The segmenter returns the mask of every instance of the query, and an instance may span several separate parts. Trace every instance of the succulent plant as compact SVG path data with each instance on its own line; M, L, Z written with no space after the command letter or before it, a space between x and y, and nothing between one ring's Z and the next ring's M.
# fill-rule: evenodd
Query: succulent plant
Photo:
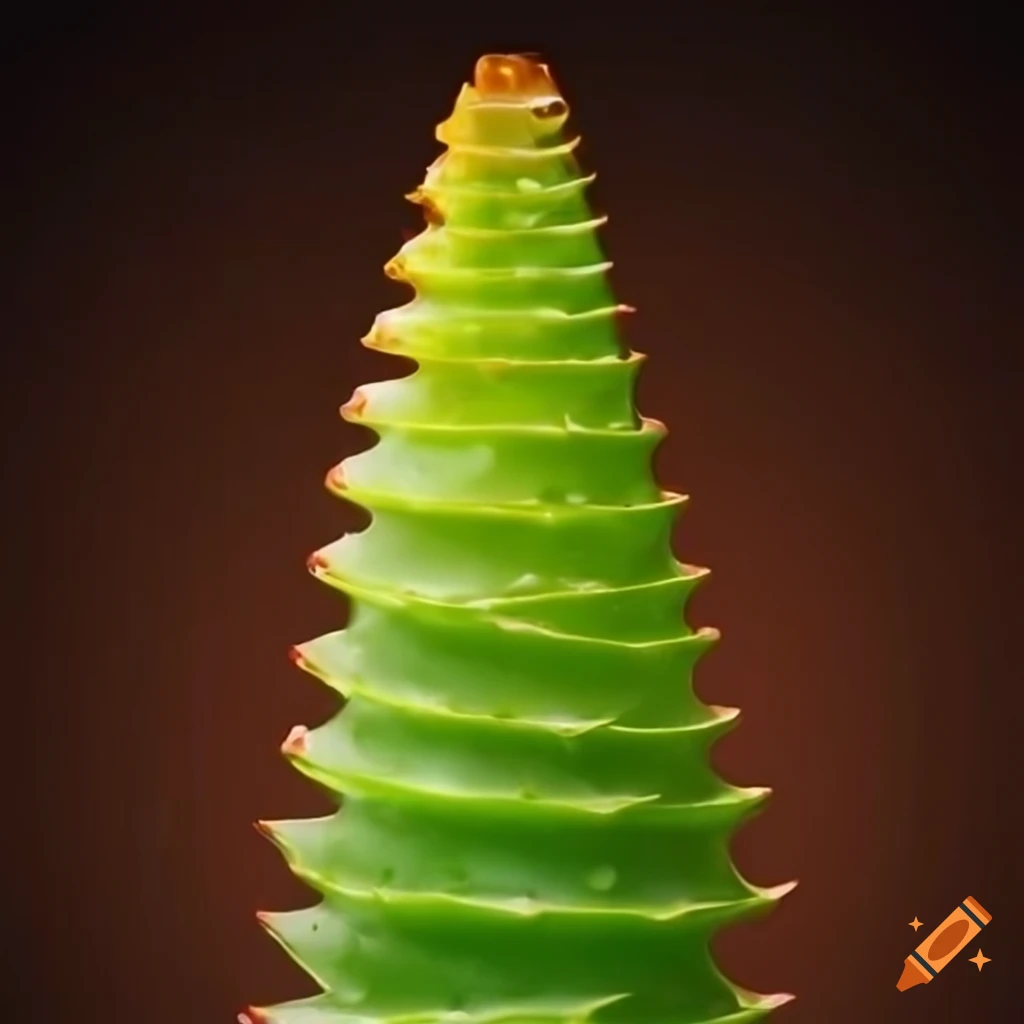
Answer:
M309 909L259 915L264 926L321 986L323 994L241 1015L268 1024L467 1021L524 1024L619 1021L639 1024L750 1024L790 997L752 995L726 980L710 958L708 939L722 926L772 904L790 887L760 890L741 879L727 850L735 827L762 804L768 790L727 785L710 767L707 749L735 722L737 711L705 705L692 692L693 669L718 633L686 625L683 606L707 573L674 559L670 534L685 499L656 485L651 457L666 428L634 411L634 384L643 356L626 350L619 333L625 308L612 296L586 185L564 127L569 111L546 66L531 56L482 57L437 136L447 147L410 198L423 207L428 226L388 263L387 273L415 289L413 301L379 315L364 344L415 361L412 375L360 387L341 412L376 433L377 444L328 473L328 488L372 513L371 526L318 550L309 563L314 574L352 600L349 626L296 647L295 661L342 695L342 711L318 729L295 728L282 748L295 767L337 796L340 810L325 818L260 823L297 875L321 895Z

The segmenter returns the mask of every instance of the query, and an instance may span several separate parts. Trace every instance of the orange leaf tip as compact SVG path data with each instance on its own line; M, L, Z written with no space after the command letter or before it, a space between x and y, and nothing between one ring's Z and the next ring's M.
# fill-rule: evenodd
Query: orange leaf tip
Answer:
M360 416L366 410L367 400L366 396L362 389L357 388L350 399L345 404L341 406L340 413L344 416L355 418Z
M477 61L474 74L474 87L481 98L502 97L555 97L559 95L548 68L531 54L487 54Z
M309 571L314 573L319 569L326 569L328 565L326 558L319 552L314 552L307 557L306 562L306 567Z
M281 750L287 756L302 756L307 752L309 731L307 727L303 725L296 725L291 730L282 745Z

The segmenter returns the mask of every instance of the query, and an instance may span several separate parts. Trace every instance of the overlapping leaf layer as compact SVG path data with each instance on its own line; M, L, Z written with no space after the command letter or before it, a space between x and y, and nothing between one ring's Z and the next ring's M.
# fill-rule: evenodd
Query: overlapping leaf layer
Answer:
M528 58L485 57L437 136L447 147L412 198L424 207L429 226L394 257L386 271L415 289L413 301L379 316L364 343L416 360L411 376L360 387L342 413L376 432L377 443L328 474L330 489L371 511L371 526L321 549L309 563L317 576L351 597L350 626L297 647L296 662L345 696L344 710L320 728L294 731L284 748L296 766L345 802L332 817L263 824L295 873L323 896L308 910L260 915L264 925L324 988L321 996L248 1013L271 1024L432 1024L443 1021L520 1024L621 1021L630 1024L753 1024L786 998L742 993L717 972L706 947L715 929L772 903L783 891L758 890L739 877L728 855L730 835L767 792L725 785L708 767L708 746L734 722L735 711L703 705L692 692L693 669L717 634L687 626L683 606L706 573L674 559L669 536L684 499L656 486L650 460L665 428L634 412L633 389L641 357L623 349L605 262L572 141L563 131L567 110L545 67Z

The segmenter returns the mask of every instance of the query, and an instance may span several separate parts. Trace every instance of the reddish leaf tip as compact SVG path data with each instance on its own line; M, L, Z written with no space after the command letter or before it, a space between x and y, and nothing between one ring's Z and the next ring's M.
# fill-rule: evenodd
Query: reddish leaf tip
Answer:
M301 756L307 753L309 729L303 725L295 725L291 730L282 745L281 749L284 754L288 756Z
M318 552L314 552L306 558L306 569L314 573L319 569L326 569L328 566L328 562L322 553Z

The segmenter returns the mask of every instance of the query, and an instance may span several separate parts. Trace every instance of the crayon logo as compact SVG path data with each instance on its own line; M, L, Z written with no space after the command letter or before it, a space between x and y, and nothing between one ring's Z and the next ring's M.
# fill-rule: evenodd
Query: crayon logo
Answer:
M897 983L898 990L903 991L921 984L928 984L993 918L973 897L968 897L906 958L903 971ZM978 956L971 961L977 965L979 970L990 959L983 957L979 949ZM922 924L916 917L910 926L917 930Z

